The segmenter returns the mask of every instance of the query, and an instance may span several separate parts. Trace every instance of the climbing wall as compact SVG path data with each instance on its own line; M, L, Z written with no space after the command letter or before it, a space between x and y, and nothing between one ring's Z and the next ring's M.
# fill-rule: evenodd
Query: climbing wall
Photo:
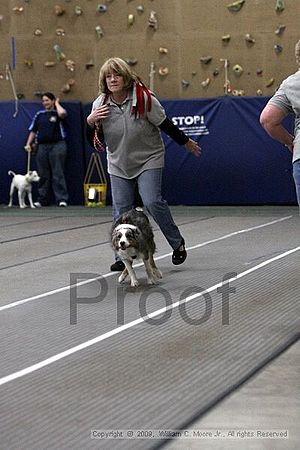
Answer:
M0 100L8 100L15 96L29 100L37 98L44 90L50 90L63 99L89 101L97 95L99 67L109 56L119 56L127 60L146 83L151 85L160 98L203 98L225 95L271 95L283 79L297 69L294 56L294 47L299 38L300 0L238 0L234 2L227 0L104 0L102 4L96 0L0 0L0 34L1 42L0 65Z

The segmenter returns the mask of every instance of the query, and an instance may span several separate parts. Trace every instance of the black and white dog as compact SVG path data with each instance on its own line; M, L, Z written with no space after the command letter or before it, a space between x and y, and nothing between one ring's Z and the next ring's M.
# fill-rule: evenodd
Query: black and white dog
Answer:
M26 192L27 194L31 209L35 207L32 200L32 182L38 182L40 179L36 171L30 171L25 175L16 174L12 171L8 171L9 175L13 176L10 189L10 198L9 202L8 207L12 207L14 189L18 189L18 196L19 204L20 208L26 208L25 198Z
M114 250L125 264L125 268L118 279L119 283L123 282L129 274L132 287L137 287L139 284L132 266L134 260L139 258L143 260L146 270L148 284L156 284L157 279L163 278L155 263L153 257L156 248L152 228L147 216L141 210L132 209L119 217L114 224L111 231L111 242Z

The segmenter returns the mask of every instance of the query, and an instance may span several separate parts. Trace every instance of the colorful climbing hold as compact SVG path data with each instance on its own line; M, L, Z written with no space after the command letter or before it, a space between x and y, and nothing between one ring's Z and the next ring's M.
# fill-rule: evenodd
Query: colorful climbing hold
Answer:
M33 66L33 62L30 60L24 60L24 64L29 68L32 68Z
M72 72L75 70L75 62L73 60L69 59L66 62L65 60L65 64L66 68Z
M97 34L98 38L100 38L104 36L104 33L102 27L99 25L98 24L95 28L95 30Z
M282 45L278 44L275 44L274 46L274 50L276 54L277 54L281 53L283 49Z
M190 84L189 81L188 81L184 79L181 80L181 85L183 89L186 89L189 85Z
M211 80L209 77L207 78L205 79L207 80L202 81L201 84L202 87L205 88L210 84Z
M212 61L212 56L202 56L201 58L200 56L200 61L203 63L207 65L208 64Z
M137 64L138 60L137 62L137 59L133 58L125 58L125 60L129 66L133 66Z
M241 9L245 2L245 0L238 0L234 2L227 5L228 10L230 11L237 12Z
M62 16L66 12L65 8L64 8L60 5L55 5L54 10L55 14L58 16Z
M167 67L163 67L161 66L158 71L159 73L159 75L164 76L165 76L169 73L169 69Z
M241 65L237 64L233 66L232 69L235 75L239 76L242 75L243 71L243 69Z
M98 4L96 10L97 12L102 13L106 12L107 10L107 6L104 4Z
M284 11L285 7L284 0L276 0L276 3L275 8L276 12L280 12Z
M275 79L273 78L269 78L271 79L267 80L266 85L266 87L271 87L274 83Z
M167 54L168 53L168 49L165 47L159 47L159 53L162 54Z
M148 21L148 26L151 28L156 31L158 27L158 22L156 12L152 10L150 13L150 15Z
M231 35L229 34L224 35L222 37L222 41L226 43L228 43L230 41L231 37Z
M78 16L82 15L83 11L81 6L77 5L76 4L75 9L74 11L77 16Z
M280 24L275 31L276 36L277 35L279 35L283 34L283 33L286 28L286 26L282 24Z
M59 36L64 36L65 34L65 30L62 28L57 28L56 31L56 35Z
M56 43L53 47L54 51L55 51L56 55L58 61L63 61L66 57L64 53L62 51L61 47L57 44Z
M250 44L254 44L255 42L255 40L250 33L248 33L245 35L245 39L246 43Z
M51 67L55 66L57 64L53 61L45 61L44 64L44 66L48 68Z
M134 14L128 14L127 22L129 26L133 25L135 18Z
M89 60L85 65L85 68L88 70L94 67L94 63L93 60Z

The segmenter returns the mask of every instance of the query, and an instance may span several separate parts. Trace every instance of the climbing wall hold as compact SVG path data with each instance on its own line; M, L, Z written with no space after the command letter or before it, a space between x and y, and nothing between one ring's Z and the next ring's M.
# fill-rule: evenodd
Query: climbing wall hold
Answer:
M65 8L64 8L60 5L55 5L54 10L54 11L57 16L61 16L61 15L65 14L66 11Z
M83 11L81 7L81 6L76 5L74 11L77 16L78 16L82 15Z
M245 39L246 43L250 44L254 44L255 43L255 39L252 37L250 33L248 33L245 35Z
M165 47L159 47L159 53L162 54L167 54L168 53L168 49Z
M34 31L34 35L37 36L41 36L42 34L42 30L41 29L37 29Z
M137 64L138 60L137 62L137 59L133 58L126 58L125 60L129 66L133 66Z
M282 52L283 48L280 44L275 44L274 46L274 50L276 54L278 54Z
M181 80L181 85L183 89L186 89L189 85L190 84L189 81L188 81L184 79Z
M85 68L88 70L94 67L94 63L93 60L89 60L85 65Z
M96 34L97 32L97 37L100 38L104 36L104 33L102 27L99 25L98 24L95 28Z
M202 87L205 88L210 84L211 80L209 77L207 78L205 79L207 80L202 81L201 84Z
M140 13L140 14L144 12L144 6L142 5L138 5L136 8L137 12Z
M42 98L43 94L43 92L41 91L36 91L32 94L34 94L34 96L41 98Z
M267 80L266 85L266 87L271 87L274 83L275 79L273 78L269 78L271 79Z
M283 33L286 28L286 26L282 24L279 24L275 31L276 36L277 35L282 35Z
M24 7L13 7L13 11L16 13L22 13L24 11Z
M98 4L96 10L97 12L102 13L106 12L107 10L107 6L104 4Z
M163 67L161 66L158 71L159 73L159 75L164 76L165 76L169 73L169 69L167 67Z
M205 64L209 64L212 60L212 56L202 56L201 58L200 56L200 61Z
M33 62L30 60L24 60L24 63L26 67L31 68L33 67Z
M228 43L230 41L231 37L231 35L229 34L224 35L222 37L222 41L226 43Z
M280 12L284 11L285 7L284 0L276 0L276 3L275 8L276 12Z
M237 12L241 9L245 2L245 0L238 0L234 2L227 5L228 10L233 12Z
M129 26L133 25L135 19L134 14L128 14L127 22Z
M158 26L158 22L156 14L156 12L152 10L150 13L150 15L148 21L148 26L154 30L157 30Z
M57 36L64 36L65 34L65 30L62 28L57 28L56 31L55 30Z
M262 76L263 72L263 69L259 68L256 70L256 74L259 76Z
M75 62L73 60L69 59L65 62L65 64L66 68L72 72L75 70Z
M61 92L65 93L69 93L71 89L74 85L75 84L75 80L73 79L69 79L63 86L61 90Z
M243 70L242 66L241 66L238 64L237 64L233 66L232 69L234 74L238 76L241 76L243 72Z
M239 89L241 90L236 89L234 90L232 90L232 95L235 96L243 96L245 92L243 91L245 90Z
M54 51L55 51L56 55L58 61L63 61L66 57L64 53L62 51L61 47L57 44L56 43L53 47Z
M57 64L53 61L45 61L44 64L44 66L48 68L51 67L55 66Z

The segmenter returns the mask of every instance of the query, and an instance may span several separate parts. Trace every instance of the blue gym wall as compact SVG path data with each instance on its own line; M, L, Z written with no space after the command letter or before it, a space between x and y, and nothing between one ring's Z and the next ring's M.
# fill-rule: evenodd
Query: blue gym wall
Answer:
M296 200L292 174L291 156L285 147L271 139L259 125L259 116L268 99L267 97L224 97L204 99L162 101L169 117L194 139L199 140L202 147L202 156L196 158L177 145L168 136L163 135L166 147L165 169L163 183L163 194L170 205L226 205L295 204ZM15 101L0 102L0 203L7 203L10 183L9 170L19 173L27 173L27 156L24 147L28 133L28 127L35 112L41 108L41 102L19 101L18 112L14 118ZM73 101L62 103L68 111L66 126L68 134L68 156L66 173L71 205L83 205L83 182L88 161L92 153L92 149L85 139L85 119L92 105ZM293 118L289 117L285 124L291 129L293 125ZM111 203L110 189L108 189L107 204ZM100 155L106 169L106 155ZM31 157L31 168L35 169L35 159Z

